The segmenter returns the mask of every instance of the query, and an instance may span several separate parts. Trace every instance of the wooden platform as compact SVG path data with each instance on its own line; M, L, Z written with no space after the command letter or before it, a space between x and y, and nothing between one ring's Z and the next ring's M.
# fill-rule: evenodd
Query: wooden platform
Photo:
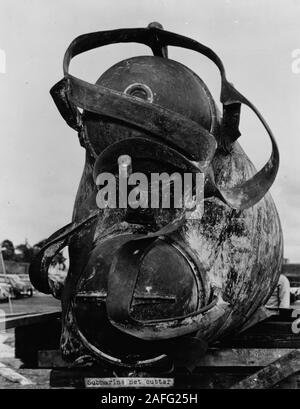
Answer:
M298 312L300 318L300 310L296 312L292 310L281 310L278 314L242 332L225 338L212 346L192 374L181 368L177 368L173 374L147 374L150 376L173 377L175 382L175 388L211 389L244 388L284 388L300 389L300 331L296 333L300 323L295 322ZM59 351L60 321L59 312L39 316L24 317L22 325L16 322L17 317L8 321L8 327L17 324L15 329L16 343L16 357L23 362L23 367L20 373L24 376L34 380L33 384L26 387L51 388L85 388L85 378L98 378L110 376L104 368L70 368L62 358ZM137 372L134 376L138 377L142 375ZM23 388L27 385L19 385ZM38 381L43 378L43 382Z

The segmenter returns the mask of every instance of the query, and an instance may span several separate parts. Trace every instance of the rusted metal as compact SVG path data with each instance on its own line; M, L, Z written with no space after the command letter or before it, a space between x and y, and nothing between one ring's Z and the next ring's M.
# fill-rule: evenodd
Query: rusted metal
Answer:
M267 299L277 282L282 262L283 239L277 211L268 191L275 179L279 164L278 149L270 128L254 105L250 102L227 81L222 62L212 50L193 40L163 30L155 23L144 29L125 29L87 34L76 38L69 47L64 58L64 79L51 89L51 93L60 112L68 124L79 133L80 142L87 149L86 162L75 202L72 223L52 235L32 265L30 271L32 281L37 288L46 293L55 292L48 281L47 271L54 254L65 246L69 247L70 267L62 294L63 320L61 342L63 358L72 362L87 356L93 362L104 361L123 367L149 367L170 359L182 365L182 349L186 351L186 366L196 365L210 343L238 328L245 326ZM132 170L149 174L153 172L203 173L204 177L204 212L201 218L188 218L189 209L99 209L96 204L97 176L102 172L111 172L119 176L118 158L127 154L125 170L127 177ZM117 64L101 76L96 84L90 84L71 75L68 70L71 59L82 52L108 44L134 41L148 45L156 56L130 58ZM240 113L242 103L252 109L265 128L271 141L272 152L269 160L258 173L238 142ZM205 83L185 66L167 58L167 45L183 47L203 54L218 67L221 77L221 102L223 106L222 116Z

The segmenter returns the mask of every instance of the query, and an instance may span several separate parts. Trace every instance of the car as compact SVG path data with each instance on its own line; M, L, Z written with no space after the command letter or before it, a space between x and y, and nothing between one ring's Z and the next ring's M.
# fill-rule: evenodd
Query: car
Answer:
M5 278L1 273L0 276L0 285L5 291L9 293L10 297L13 298L14 296L14 291L12 286Z
M18 275L14 274L0 274L0 282L4 283L9 284L12 286L13 291L13 295L17 298L24 296L26 296L30 297L33 295L33 291L31 283L30 285L21 280Z
M9 298L10 294L10 290L8 285L4 283L0 283L0 301L7 301Z
M26 284L31 288L34 293L35 289L31 282L28 274L18 274L18 276L21 280L22 281Z

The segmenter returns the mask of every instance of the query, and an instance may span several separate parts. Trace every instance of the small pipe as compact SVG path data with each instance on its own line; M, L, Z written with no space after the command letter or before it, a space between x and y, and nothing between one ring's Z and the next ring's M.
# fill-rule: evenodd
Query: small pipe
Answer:
M132 172L132 161L130 156L128 155L122 155L118 157L119 176L119 177L128 178Z

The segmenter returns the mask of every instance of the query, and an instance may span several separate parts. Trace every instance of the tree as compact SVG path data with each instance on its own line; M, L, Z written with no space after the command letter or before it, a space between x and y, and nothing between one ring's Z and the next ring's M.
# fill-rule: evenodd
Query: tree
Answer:
M14 260L15 254L15 248L12 241L11 241L7 239L3 241L1 245L2 249L2 252L4 260Z
M16 247L17 253L15 257L15 261L32 263L31 262L34 257L34 251L33 246L32 248L26 240L24 244L20 244L17 246Z

